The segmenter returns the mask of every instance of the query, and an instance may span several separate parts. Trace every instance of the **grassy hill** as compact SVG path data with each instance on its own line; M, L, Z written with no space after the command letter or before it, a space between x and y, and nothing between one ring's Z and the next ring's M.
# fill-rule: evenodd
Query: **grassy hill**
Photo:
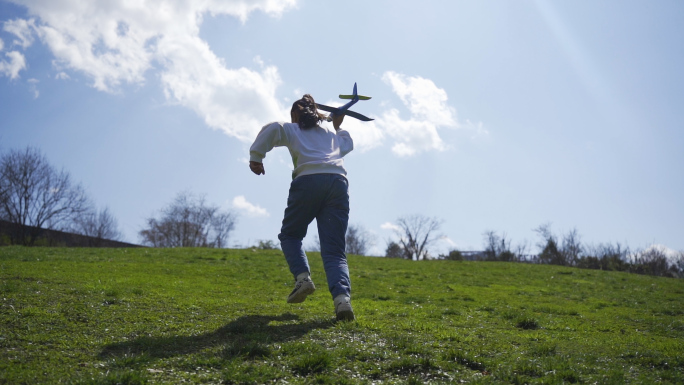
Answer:
M0 384L43 383L105 384L170 383L306 383L329 384L381 383L604 383L684 383L684 280L540 265L476 262L433 261L417 262L353 256L349 258L357 322L333 323L333 307L318 254L310 253L313 277L319 290L302 304L290 305L284 301L293 283L280 251L184 249L84 249L0 247Z

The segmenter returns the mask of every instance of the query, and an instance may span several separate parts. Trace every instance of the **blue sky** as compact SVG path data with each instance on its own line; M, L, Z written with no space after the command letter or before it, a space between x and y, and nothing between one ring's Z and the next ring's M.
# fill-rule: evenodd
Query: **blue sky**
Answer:
M537 239L533 229L548 221L558 234L576 228L585 243L620 242L636 249L658 244L684 251L684 111L684 29L681 22L684 6L681 1L421 1L325 2L306 0L224 1L157 0L136 2L135 10L122 0L103 3L72 0L0 1L0 150L33 146L40 148L54 165L70 172L100 207L110 207L127 241L136 242L144 221L185 190L205 195L208 201L241 214L230 244L249 245L260 239L277 239L293 166L286 150L278 148L265 158L266 176L253 176L247 166L249 144L263 124L287 119L291 102L309 92L320 102L333 104L357 82L361 93L374 98L356 105L355 110L377 119L371 123L345 120L357 147L345 159L350 185L351 207L350 223L362 225L377 237L376 253L382 253L397 217L418 213L443 219L443 240L433 249L435 254L454 247L464 250L481 249L485 230L504 233L517 244L527 241L532 252ZM314 223L305 243L313 243Z

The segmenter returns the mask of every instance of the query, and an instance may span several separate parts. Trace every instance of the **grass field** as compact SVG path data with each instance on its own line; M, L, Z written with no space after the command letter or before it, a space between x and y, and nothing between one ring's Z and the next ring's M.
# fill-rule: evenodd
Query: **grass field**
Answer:
M0 247L0 384L72 383L77 384L200 383L250 384L463 383L488 384L498 383L591 384L684 383L684 280L551 266L503 263L438 261L417 262L353 256L349 258L357 322L335 323L331 300L318 254L310 253L313 277L319 290L302 304L290 305L285 302L293 283L280 251L185 249L84 249Z

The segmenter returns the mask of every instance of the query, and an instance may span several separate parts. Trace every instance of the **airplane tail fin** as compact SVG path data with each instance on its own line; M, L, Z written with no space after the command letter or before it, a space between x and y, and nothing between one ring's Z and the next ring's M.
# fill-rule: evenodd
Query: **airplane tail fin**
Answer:
M357 90L357 85L355 82L352 95L340 95L338 96L342 99L353 99L358 97L359 100L367 100L371 99L371 97L360 95L358 95Z

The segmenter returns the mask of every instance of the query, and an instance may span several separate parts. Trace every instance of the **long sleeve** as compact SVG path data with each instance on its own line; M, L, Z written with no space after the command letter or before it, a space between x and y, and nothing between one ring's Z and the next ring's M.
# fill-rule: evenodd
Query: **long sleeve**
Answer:
M329 173L346 175L343 159L344 155L353 150L353 141L349 133L344 130L336 131L319 126L306 129L301 129L297 123L274 122L263 127L250 148L250 161L262 163L267 153L275 147L286 146L289 150L293 164L293 178L303 175L322 173Z
M353 141L349 133L345 129L341 129L337 131L337 135L339 139L340 145L340 156L343 157L347 154L353 150Z
M250 161L258 162L261 163L266 156L266 153L273 149L275 147L286 145L287 137L282 123L278 122L274 122L264 126L260 131L250 149Z

